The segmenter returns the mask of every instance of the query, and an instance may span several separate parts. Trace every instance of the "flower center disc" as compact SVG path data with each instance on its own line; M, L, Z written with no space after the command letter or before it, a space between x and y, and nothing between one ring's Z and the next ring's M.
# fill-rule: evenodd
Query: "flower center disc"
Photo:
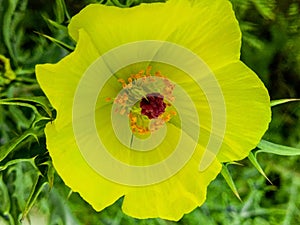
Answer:
M141 112L142 114L147 116L149 119L153 119L157 118L162 114L165 112L166 104L164 101L164 96L158 93L154 93L150 94L147 94L145 98L142 98L141 102L140 103Z
M122 89L114 99L114 106L115 104L114 112L124 116L128 116L129 122L129 126L133 134L137 137L144 140L156 131L164 127L165 123L172 119L176 114L176 110L172 107L175 97L173 93L175 86L169 79L158 71L154 73L154 75L151 74L151 66L147 66L146 70L142 70L135 74L131 74L127 79L119 78L118 80L122 85ZM106 101L110 101L113 99L109 97Z

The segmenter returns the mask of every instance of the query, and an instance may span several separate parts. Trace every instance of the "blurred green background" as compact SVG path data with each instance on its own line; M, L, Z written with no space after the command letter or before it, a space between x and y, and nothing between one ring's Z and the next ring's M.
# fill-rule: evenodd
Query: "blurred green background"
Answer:
M34 68L36 64L60 61L75 45L68 37L66 27L70 18L88 4L94 2L122 7L130 7L143 2L155 2L155 0L109 0L105 1L87 0L0 0L0 54L6 57L0 57L0 218L0 224L19 224L23 217L23 224L29 224L27 216L32 219L32 224L64 225L69 224L101 225L134 224L156 225L179 224L232 225L267 225L271 224L294 225L300 224L300 157L261 153L256 156L258 161L273 184L269 183L247 159L238 163L242 165L227 165L242 201L235 196L221 175L209 186L206 203L181 219L178 223L159 219L137 220L124 215L120 209L122 199L102 212L96 212L75 193L71 193L56 174L46 149L43 128L51 116L55 118L55 112L49 104L42 93L35 79ZM272 99L300 98L300 0L231 0L243 34L242 60L259 75L268 89ZM263 139L300 149L300 102L292 102L272 107L273 118L268 131ZM43 222L35 220L40 217ZM6 59L10 59L10 64Z

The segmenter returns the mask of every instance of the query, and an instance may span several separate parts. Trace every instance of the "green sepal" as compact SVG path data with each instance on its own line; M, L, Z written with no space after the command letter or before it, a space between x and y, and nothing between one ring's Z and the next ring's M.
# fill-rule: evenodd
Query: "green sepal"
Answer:
M227 167L227 163L225 166L223 163L221 173L226 182L231 189L235 196L241 201L242 201L236 187L231 175Z
M280 99L278 100L272 100L271 103L271 107L272 107L286 103L296 101L300 101L300 99Z
M257 150L255 154L262 153L269 153L284 156L295 156L300 155L300 149L298 148L290 147L273 143L265 140L261 140L257 147L261 150Z
M267 179L270 184L272 184L271 180L267 177L264 171L261 167L258 161L257 160L255 155L254 155L251 151L248 157L248 158L250 161L258 171L259 173L265 177L265 179Z

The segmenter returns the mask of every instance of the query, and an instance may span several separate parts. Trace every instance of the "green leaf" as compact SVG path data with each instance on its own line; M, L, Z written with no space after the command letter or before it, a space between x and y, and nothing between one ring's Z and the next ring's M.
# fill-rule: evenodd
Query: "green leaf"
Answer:
M71 18L69 14L64 0L56 0L56 10L54 8L54 11L56 11L56 15L57 22L62 23L64 22L65 16L69 21L70 19Z
M3 39L8 51L14 62L16 61L14 52L10 40L10 28L12 23L12 19L15 11L17 7L18 1L19 0L10 0L12 1L7 1L7 5L8 4L4 14L2 30L3 34Z
M251 151L248 157L248 158L250 161L255 167L259 172L260 173L268 180L268 183L269 181L271 185L272 183L266 175L264 171L261 167L256 158L252 152Z
M43 110L48 114L51 119L52 117L52 107L47 98L43 96L31 96L29 97L11 98L1 99L0 101L0 105L2 104L6 105L7 101L8 103L9 101L10 105L16 105L28 107L32 108L35 113L38 114L39 114L35 106L27 103L32 103L37 104L42 107Z
M35 171L30 164L26 163L21 163L21 162L10 166L6 171L4 171L7 184L8 187L14 187L13 189L9 188L10 199L12 204L11 205L10 213L12 214L16 224L19 224L19 222L22 216L22 212L25 207L26 203L26 198L27 200L30 192L31 191L29 191L35 182L37 176Z
M1 166L0 167L0 171L6 170L8 167L19 163L26 162L30 163L38 172L38 169L35 164L35 158L37 157L32 157L34 158L25 158L12 160L8 161L5 165Z
M9 101L6 99L1 99L0 101L0 105L10 105L21 106L31 108L34 112L35 114L40 115L40 114L35 106L32 105L27 103L14 101Z
M257 10L265 19L274 20L275 18L275 13L273 11L276 5L274 0L252 0L252 1L255 6Z
M227 167L227 165L223 165L222 168L221 173L228 185L231 189L232 191L239 200L242 201L240 197L234 182L230 173Z
M286 103L296 101L300 101L300 99L281 99L277 100L272 100L271 103L271 107Z
M10 214L11 204L10 198L9 196L9 192L5 183L3 180L3 177L1 173L0 174L0 191L1 201L0 208L0 212L2 215L3 216L7 218L9 222L9 224L13 225L14 223L14 221L12 215Z
M43 177L39 175L32 189L29 197L26 203L26 205L23 212L22 219L22 220L27 217L28 214L35 202L36 202L37 198L47 183L47 182L44 177Z
M59 189L53 188L49 194L49 198L48 202L50 203L49 206L50 213L49 224L55 224L59 225L59 224L63 225L67 224L78 225L80 224L75 216L77 212L75 212L69 208L69 203L65 198L65 196L62 196L58 190ZM100 221L98 220L96 224L103 224L102 222L98 223ZM83 223L86 224L90 224L87 222ZM90 223L93 224L95 223Z
M58 23L63 23L65 18L65 11L64 2L61 0L56 0L53 9L54 7L54 12L56 16L56 19Z
M13 120L16 121L16 129L19 131L23 130L21 129L26 129L31 126L32 123L34 119L34 115L33 117L32 115L30 119L26 118L26 117L23 112L19 107L11 106L8 107L9 110L8 110Z
M256 154L263 152L264 153L270 153L278 155L287 156L293 156L300 155L300 149L277 144L265 140L261 140L257 147L261 150L256 151L255 155Z
M17 41L15 40L20 37L20 33L17 34L15 31L16 27L16 24L23 20L25 15L26 15L26 9L28 2L28 0L8 0L10 1L6 1L7 7L4 12L2 31L3 33L3 39L10 56L13 62L13 64L17 64L18 58L21 56L17 54L15 46Z
M5 145L1 146L0 147L0 162L6 158L8 154L9 154L15 150L21 142L23 145L25 140L26 139L30 137L34 137L37 141L39 136L41 132L40 129L32 128L28 129L28 130L18 137L15 138L6 143Z
M47 171L45 175L46 175L48 183L49 183L50 188L52 188L54 183L55 168L54 168L51 160L47 160L47 161L39 165L45 165L47 166L47 170L45 171Z

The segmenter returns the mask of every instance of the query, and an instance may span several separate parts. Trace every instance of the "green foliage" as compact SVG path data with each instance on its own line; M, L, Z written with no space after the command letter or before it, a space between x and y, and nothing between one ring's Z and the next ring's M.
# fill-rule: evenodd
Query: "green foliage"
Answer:
M265 177L265 179L269 181L272 185L272 183L265 173L263 169L261 167L257 159L253 154L252 152L251 152L248 157L249 160L258 171L261 175Z
M272 143L264 140L261 140L257 147L261 150L256 151L256 154L261 152L275 154L285 156L295 156L300 155L300 148L294 148Z
M300 101L300 99L281 99L279 100L275 100L271 101L271 107L272 107L286 103L296 101Z
M229 165L223 165L221 173L226 182L232 191L239 200L241 200L241 199L238 192L234 182L230 173L227 167Z
M300 2L291 0L286 1L268 0L231 0L243 34L242 60L256 72L267 86L272 99L284 99L272 101L273 119L269 130L254 152L249 155L248 160L241 161L245 166L237 168L233 163L223 166L222 175L209 186L206 204L184 217L177 223L158 219L136 220L125 215L120 211L122 199L102 212L96 212L76 193L71 193L56 174L47 151L43 130L46 123L55 118L55 111L44 96L35 79L34 68L37 63L56 62L74 49L74 42L68 37L67 26L70 18L88 4L97 3L122 7L131 7L141 3L160 2L165 0L52 0L31 1L27 0L0 0L0 176L0 224L18 224L39 213L46 218L47 224L79 224L143 224L148 225L181 224L236 225L241 224L246 225L299 224L300 199L294 196L299 196L300 184L299 150L300 131L300 103L294 100L299 99L300 73ZM273 184L265 180L267 176Z
M242 58L247 65L251 67L254 71L258 73L265 83L273 99L285 97L296 97L298 93L296 91L299 86L299 81L300 57L299 58L300 42L299 40L300 36L299 31L300 17L299 13L300 5L299 1L254 0L231 0L242 29L243 39Z

